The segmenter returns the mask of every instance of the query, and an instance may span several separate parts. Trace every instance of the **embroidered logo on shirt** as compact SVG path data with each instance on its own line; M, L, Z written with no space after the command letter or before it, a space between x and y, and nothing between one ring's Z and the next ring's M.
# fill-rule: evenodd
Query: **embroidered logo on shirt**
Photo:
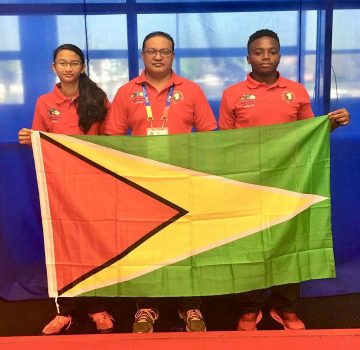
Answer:
M182 92L178 91L174 91L172 99L174 101L172 102L176 104L183 100L184 97Z
M252 94L244 94L241 98L241 100L255 100L256 98L256 96Z
M254 106L256 101L256 96L253 94L243 94L240 99L243 107L246 108Z
M138 103L143 103L144 101L143 96L143 92L141 91L137 91L139 92L135 92L130 95L130 97L132 102L137 104Z
M48 110L48 114L50 118L51 122L57 122L59 120L60 112L60 111L54 108L51 108Z
M284 91L282 94L282 96L283 100L289 103L292 103L290 102L295 101L295 94L293 92L289 91Z

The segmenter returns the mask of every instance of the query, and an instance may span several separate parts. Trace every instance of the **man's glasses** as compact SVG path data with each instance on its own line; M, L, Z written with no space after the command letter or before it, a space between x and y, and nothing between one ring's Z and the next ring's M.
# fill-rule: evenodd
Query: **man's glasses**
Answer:
M158 52L161 56L166 57L170 56L173 52L171 49L162 49L158 50L150 48L143 51L143 53L147 54L149 56L156 56Z
M68 62L64 60L58 60L60 61L55 61L55 65L59 67L65 69L69 64L71 68L76 69L77 69L83 66L82 62L78 61L74 61Z

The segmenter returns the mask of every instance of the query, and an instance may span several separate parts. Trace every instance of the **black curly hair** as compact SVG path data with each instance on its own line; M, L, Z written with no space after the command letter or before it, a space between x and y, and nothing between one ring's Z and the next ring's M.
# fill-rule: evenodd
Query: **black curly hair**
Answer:
M280 41L278 35L274 31L267 29L262 29L257 31L250 36L248 40L247 47L248 53L250 53L250 46L252 42L260 38L265 36L270 37L274 39L278 42L280 49Z

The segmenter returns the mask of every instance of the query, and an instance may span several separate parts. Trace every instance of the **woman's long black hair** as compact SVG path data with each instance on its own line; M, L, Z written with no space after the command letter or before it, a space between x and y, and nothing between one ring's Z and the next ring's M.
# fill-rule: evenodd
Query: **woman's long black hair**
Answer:
M79 79L79 95L76 101L77 111L79 118L78 126L86 133L95 122L102 122L105 118L107 111L106 100L107 102L107 97L104 91L93 82L85 73L81 73ZM53 60L55 62L58 53L62 50L70 50L77 54L80 58L83 65L85 64L84 54L80 48L72 44L63 44L54 51Z

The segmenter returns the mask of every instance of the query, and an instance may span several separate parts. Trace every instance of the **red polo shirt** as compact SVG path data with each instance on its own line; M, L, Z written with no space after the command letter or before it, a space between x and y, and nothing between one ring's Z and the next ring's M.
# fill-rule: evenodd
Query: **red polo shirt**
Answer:
M79 118L74 100L75 99L70 99L63 94L60 89L60 84L56 84L52 92L40 96L36 103L32 127L33 130L43 131L47 132L71 135L78 135L85 134L83 130L79 128L78 124ZM94 123L86 134L89 135L97 135L101 133L101 128L100 123Z
M147 115L144 100L142 84L146 82L147 94L149 98L154 120L152 126L155 127L162 127L161 117L164 111L169 91L170 86L174 84L174 88L169 109L168 120L165 125L168 129L169 134L186 133L191 132L193 127L198 131L209 131L217 128L216 120L209 104L201 88L195 83L179 76L173 72L170 81L160 92L148 82L144 70L141 75L120 87L112 103L109 115L105 123L105 133L111 135L124 135L130 129L132 135L142 136L147 134L147 128L151 126L147 119Z
M283 123L310 118L314 116L311 106L309 96L304 86L296 82L281 77L279 73L279 79L272 85L267 85L254 80L248 74L247 79L243 81L231 86L224 91L220 106L219 121L219 125L220 129L230 129Z

